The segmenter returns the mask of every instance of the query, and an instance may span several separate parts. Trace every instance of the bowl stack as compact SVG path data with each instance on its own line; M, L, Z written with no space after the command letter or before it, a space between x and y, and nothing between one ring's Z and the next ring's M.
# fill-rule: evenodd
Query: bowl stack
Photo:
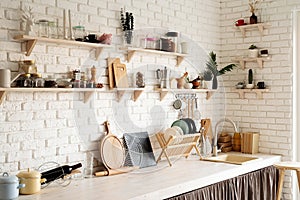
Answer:
M232 149L232 136L227 133L222 132L219 137L218 140L218 146L221 150L223 152L230 152Z

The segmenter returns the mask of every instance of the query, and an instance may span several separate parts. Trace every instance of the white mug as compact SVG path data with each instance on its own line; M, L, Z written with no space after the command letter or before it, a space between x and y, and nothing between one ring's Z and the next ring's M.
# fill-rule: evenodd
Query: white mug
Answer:
M6 88L10 88L11 82L11 71L8 69L0 69L0 87Z

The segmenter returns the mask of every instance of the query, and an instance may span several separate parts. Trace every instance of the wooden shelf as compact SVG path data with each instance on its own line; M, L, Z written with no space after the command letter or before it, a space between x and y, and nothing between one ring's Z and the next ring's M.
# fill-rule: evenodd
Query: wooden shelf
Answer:
M173 89L159 88L155 88L155 91L158 91L160 94L160 99L163 100L168 93L171 92L178 94L183 93L195 94L196 93L206 93L206 100L208 100L212 95L214 91L216 91L217 90L201 89Z
M120 101L125 93L126 92L131 92L129 91L133 92L132 99L134 101L136 101L145 89L146 88L114 88L113 90L117 92L117 101Z
M240 57L232 59L232 61L239 62L239 63L243 70L244 68L245 70L246 62L257 62L258 66L261 68L263 68L263 63L267 61L271 61L271 57L269 56L265 57L259 57L255 58L245 57Z
M78 46L82 47L93 48L96 50L95 55L96 59L98 59L104 47L105 48L110 48L113 46L97 43L92 43L76 41L72 40L56 39L49 38L39 37L24 35L18 35L13 38L14 40L22 42L24 45L25 54L26 56L30 56L33 49L37 41L42 42L59 44L66 45Z
M269 89L267 88L265 89L235 89L232 91L237 92L238 92L241 99L245 99L245 93L256 93L258 99L263 99L263 93L265 92L269 92Z
M146 53L156 54L163 55L176 56L176 60L177 62L176 66L179 66L187 55L187 54L176 53L174 52L169 52L157 50L146 49L138 48L134 48L129 47L125 48L121 48L119 49L127 51L127 62L130 62L133 57L137 52Z
M29 88L22 87L18 88L0 88L0 103L1 105L7 92L84 92L84 103L86 103L90 98L94 92L98 92L99 91L103 92L106 91L102 88Z
M259 23L255 24L251 24L247 25L237 26L240 30L244 38L245 36L246 38L246 30L253 29L258 29L258 30L262 36L263 34L263 30L266 28L271 26L270 24L262 23Z

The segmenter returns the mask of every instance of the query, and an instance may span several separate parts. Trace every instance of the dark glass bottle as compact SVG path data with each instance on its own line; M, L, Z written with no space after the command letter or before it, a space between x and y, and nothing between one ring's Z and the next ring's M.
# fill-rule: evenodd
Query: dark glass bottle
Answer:
M252 15L250 17L250 24L257 24L257 17L253 12Z
M79 163L78 164L71 166L67 165L61 166L58 167L41 173L41 177L42 179L44 178L47 180L41 184L44 184L49 183L55 180L62 178L66 175L71 173L74 170L83 166L81 165L83 164Z

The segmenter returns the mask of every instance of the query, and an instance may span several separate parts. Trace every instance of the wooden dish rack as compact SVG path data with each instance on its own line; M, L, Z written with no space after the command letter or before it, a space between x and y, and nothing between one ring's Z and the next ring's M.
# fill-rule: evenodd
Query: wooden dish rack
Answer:
M156 162L158 162L164 157L166 158L170 166L172 166L172 164L170 158L175 157L183 157L183 156L187 158L190 154L193 148L196 150L197 155L201 156L199 151L197 147L197 144L200 137L200 133L192 134L177 136L171 136L170 135L168 139L165 138L164 133L160 132L156 134L156 137L159 143L162 150L158 157Z

